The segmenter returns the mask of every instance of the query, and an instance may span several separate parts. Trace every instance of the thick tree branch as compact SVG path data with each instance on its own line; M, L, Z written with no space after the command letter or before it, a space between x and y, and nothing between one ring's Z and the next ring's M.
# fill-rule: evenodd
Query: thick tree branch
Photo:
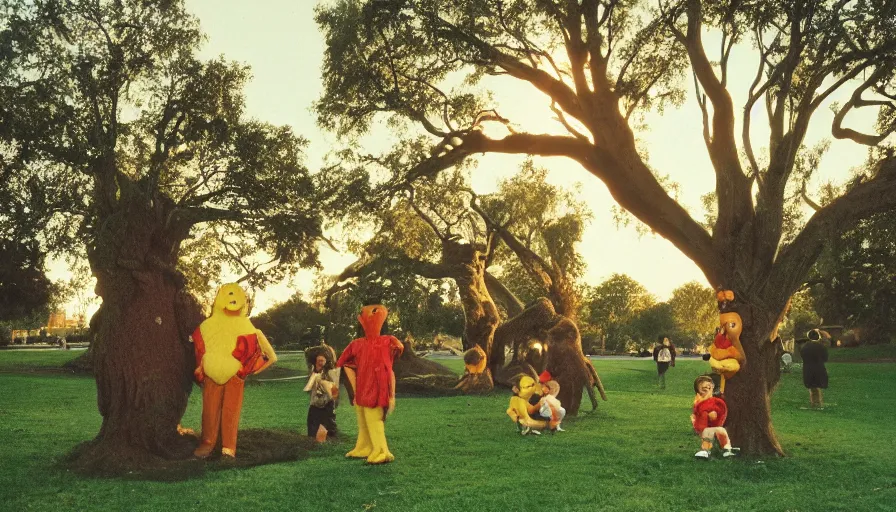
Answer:
M556 114L558 120L570 134L581 140L586 142L590 142L590 140L587 136L576 129L570 124L562 110L558 108L556 102L552 102L551 106L551 110Z
M809 196L806 189L807 187L807 183L808 182L804 181L801 186L801 190L800 194L805 203L810 207L816 212L821 211L822 207L812 199Z
M702 41L702 5L700 0L687 0L687 31L683 41L695 76L712 104L713 110L711 142L709 148L709 154L716 173L716 190L719 208L713 233L720 240L727 239L730 235L739 231L752 215L752 201L750 195L751 180L745 176L741 167L734 132L734 112L732 98L721 81L717 78L705 51ZM730 246L719 246L718 249L729 264L733 263L733 253L737 249Z
M477 128L465 134L457 135L459 143L449 151L421 161L406 172L404 178L399 184L399 188L406 188L406 184L412 183L420 178L434 176L444 170L459 164L467 157L476 153L487 153L530 154L542 156L564 156L577 160L587 159L592 148L590 143L574 137L524 133L513 133L501 139L492 139L486 136Z
M487 290L492 297L503 306L507 313L509 319L522 312L524 308L524 304L498 279L486 270L484 277Z
M600 16L598 7L602 4L596 0L583 0L582 5L582 13L587 33L585 44L588 54L592 85L596 91L609 91L611 87L607 75L607 71L609 54L604 56L601 50L604 40L600 30L611 14L616 2L610 2L609 6L605 6Z
M330 307L331 299L334 294L352 287L347 282L348 280L365 276L374 272L382 265L393 265L405 268L415 275L429 279L440 279L451 278L453 274L450 267L444 264L438 264L405 256L393 257L378 255L372 256L370 255L359 259L347 266L336 278L326 293L325 304Z
M824 246L834 237L856 225L859 221L877 213L896 208L896 159L891 158L880 163L875 178L855 185L849 191L816 212L793 242L783 249L773 268L773 272L767 284L770 296L790 294L798 288Z
M557 278L553 273L553 268L546 261L524 244L504 226L494 221L478 204L478 197L473 191L467 190L471 195L470 207L485 221L487 225L499 235L504 242L517 256L520 262L528 271L531 276L539 281L546 290L551 290Z
M166 222L166 230L170 233L180 233L186 235L191 227L197 224L206 222L223 221L231 221L238 222L246 220L248 217L245 213L235 210L196 206L180 206L173 209L168 215Z
M513 133L501 139L491 139L478 130L474 130L459 137L463 142L448 153L419 163L407 172L402 183L408 183L425 176L432 176L452 165L456 165L471 154L486 153L526 154L544 156L564 156L581 163L586 169L605 183L613 196L620 205L669 240L700 267L712 282L718 282L720 269L717 262L711 237L702 226L691 218L687 211L666 193L655 177L636 154L625 154L619 158L609 151L574 137L523 133Z
M851 109L869 106L887 106L896 110L896 105L890 102L871 101L861 98L864 92L892 72L889 66L879 66L860 86L856 88L848 101L835 114L832 127L832 135L839 139L849 139L863 145L876 146L892 133L896 126L892 126L881 134L869 135L842 126L844 118Z

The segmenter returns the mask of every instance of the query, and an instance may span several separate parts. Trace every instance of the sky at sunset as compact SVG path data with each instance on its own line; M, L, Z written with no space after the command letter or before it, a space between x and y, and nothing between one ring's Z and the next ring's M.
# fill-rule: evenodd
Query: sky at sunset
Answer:
M326 154L338 145L334 137L318 129L311 107L322 91L320 72L325 43L313 19L314 0L187 0L187 5L200 20L208 39L202 55L209 58L221 55L251 66L254 77L246 89L248 114L263 121L293 126L295 132L311 140L306 155L309 170L319 169ZM627 273L661 299L668 298L673 289L692 279L706 284L700 270L665 239L651 235L639 236L633 226L617 227L611 213L612 199L604 185L574 162L557 158L535 160L550 171L550 182L569 187L580 185L580 193L594 214L579 248L588 264L585 281L595 286L614 273ZM698 106L691 91L684 106L661 115L651 114L644 119L650 130L636 134L649 155L649 164L680 184L680 200L696 219L703 219L700 196L714 189L714 177L704 144ZM486 84L494 93L497 110L524 131L538 132L562 129L549 110L550 103L533 88L502 78L493 78ZM831 179L842 181L850 168L864 161L864 150L855 144L835 141L808 189ZM481 194L493 191L499 179L513 175L524 158L519 156L490 155L479 158L480 165L473 178L474 189ZM729 83L743 87L732 91L736 105L743 105L746 89L756 73L749 45L733 50ZM256 312L261 311L299 291L308 292L315 274L303 270L291 282L273 286L256 294ZM322 245L321 251L325 274L336 274L356 258L351 254L337 253ZM810 145L829 133L833 114L823 105L816 115L807 141ZM764 108L759 101L753 120L755 150L767 136L763 132ZM850 118L853 127L862 128L868 120ZM65 275L57 266L51 276L56 279ZM711 35L707 37L707 48L714 48Z

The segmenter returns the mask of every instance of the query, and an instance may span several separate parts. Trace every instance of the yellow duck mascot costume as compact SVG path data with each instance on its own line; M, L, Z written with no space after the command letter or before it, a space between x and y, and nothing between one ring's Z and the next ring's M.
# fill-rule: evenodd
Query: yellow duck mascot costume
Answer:
M720 388L720 393L724 394L726 381L735 375L747 361L740 339L743 328L743 322L741 317L735 309L733 292L729 290L721 290L717 293L717 297L720 313L719 318L720 324L715 338L709 350L710 357L709 362L713 372L721 375Z
M200 458L208 457L214 449L220 432L222 443L222 455L235 458L238 426L241 412L245 379L248 375L260 372L275 362L277 358L270 344L262 332L255 328L247 316L248 304L246 294L238 284L224 284L217 293L210 317L201 323L192 336L196 357L197 367L194 373L203 390L202 429L201 443L193 454Z
M357 415L358 435L355 447L345 455L351 458L366 458L367 463L376 464L387 463L394 460L394 456L389 450L385 434L385 417L395 409L395 376L393 370L393 362L402 354L403 346L399 340L392 336L380 334L389 310L381 304L371 304L362 307L358 319L366 336L352 341L342 353L337 363L337 367L344 368L344 372L354 390L354 407Z
M538 434L538 430L546 428L548 424L547 422L533 419L530 415L539 409L539 405L530 405L529 400L536 392L538 388L534 379L527 375L521 376L517 385L513 387L514 394L511 398L507 412L508 416L517 424L521 434L525 435L531 432Z

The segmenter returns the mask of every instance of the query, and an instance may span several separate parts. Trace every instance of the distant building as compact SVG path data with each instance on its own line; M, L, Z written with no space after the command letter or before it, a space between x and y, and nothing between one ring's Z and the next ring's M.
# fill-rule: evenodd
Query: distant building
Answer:
M86 329L86 324L84 315L77 315L72 318L67 318L66 311L56 311L51 313L45 326L37 329L26 330L22 329L13 329L11 332L11 341L14 343L24 343L25 339L32 337L54 336L63 337L70 335L73 331L77 332Z
M77 315L69 320L67 317L65 311L55 311L50 314L46 327L48 330L55 329L70 329L85 327L84 315Z

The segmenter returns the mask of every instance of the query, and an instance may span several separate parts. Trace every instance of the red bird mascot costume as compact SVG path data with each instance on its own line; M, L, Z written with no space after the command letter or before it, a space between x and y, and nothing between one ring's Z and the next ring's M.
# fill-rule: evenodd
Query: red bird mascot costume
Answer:
M395 406L395 376L393 370L393 361L401 355L404 346L393 336L380 334L389 310L381 304L371 304L362 307L358 319L366 336L354 340L347 346L337 362L337 367L343 368L346 376L355 392L354 403L358 426L358 436L355 448L347 453L345 457L356 458L365 458L368 463L377 464L392 462L394 458L387 445L384 422L386 415L392 412Z

